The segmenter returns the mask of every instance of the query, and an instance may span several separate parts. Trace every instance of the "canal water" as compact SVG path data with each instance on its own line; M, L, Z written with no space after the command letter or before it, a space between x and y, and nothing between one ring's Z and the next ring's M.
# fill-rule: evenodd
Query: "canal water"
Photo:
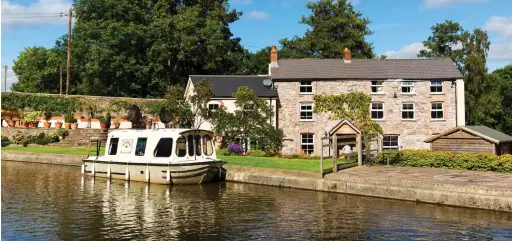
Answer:
M512 240L512 213L461 208L376 198L237 183L219 183L203 185L169 187L164 185L150 185L134 182L128 184L121 180L108 181L101 178L82 177L79 167L63 166L2 161L1 192L2 196L1 215L1 240L110 240L114 239L161 240L317 240Z

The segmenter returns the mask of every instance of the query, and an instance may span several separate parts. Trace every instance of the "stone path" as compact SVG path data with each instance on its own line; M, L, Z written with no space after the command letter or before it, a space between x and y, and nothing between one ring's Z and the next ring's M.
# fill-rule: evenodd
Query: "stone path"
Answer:
M477 186L491 188L504 189L512 191L512 174L499 173L482 171L451 170L447 169L410 167L401 167L373 166L369 167L365 166L361 166L342 170L335 174L330 174L325 177L329 179L338 179L344 176L347 176L355 178L365 178L410 181L435 183L470 186Z

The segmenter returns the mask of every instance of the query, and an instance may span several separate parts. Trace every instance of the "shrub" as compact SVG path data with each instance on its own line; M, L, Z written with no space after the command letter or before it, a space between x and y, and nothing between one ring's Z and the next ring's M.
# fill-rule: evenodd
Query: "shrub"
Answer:
M308 154L308 153L302 150L298 153L298 157L302 159L307 159L309 155Z
M217 152L217 155L229 156L231 154L229 150L230 149L225 148L221 148L223 149L219 149Z
M265 151L261 150L251 150L251 156L260 157L262 157L267 156Z
M244 153L244 149L239 145L234 143L228 145L228 150L233 153L239 155Z
M376 161L381 164L386 164L386 160L389 159L389 165L420 167L428 167L443 168L467 170L489 171L504 172L512 173L512 155L505 155L499 156L487 153L479 153L475 154L471 153L467 153L453 154L449 152L424 150L403 150L399 152L395 151L388 151L377 154Z
M65 136L69 133L68 130L67 130L63 128L59 128L61 129L57 129L56 134L59 136Z
M1 147L4 147L9 145L10 143L11 145L11 142L8 137L2 135L1 138Z
M71 113L68 113L64 115L64 121L67 123L77 123L77 119L75 119Z

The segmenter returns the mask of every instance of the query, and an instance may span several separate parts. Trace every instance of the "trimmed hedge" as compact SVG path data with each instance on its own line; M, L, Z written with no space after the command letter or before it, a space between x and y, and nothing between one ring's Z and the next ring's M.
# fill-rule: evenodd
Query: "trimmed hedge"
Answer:
M488 171L507 173L512 173L512 155L506 155L498 156L493 154L483 153L474 154L470 153L453 154L449 152L422 150L403 150L401 151L379 153L376 158L376 161L381 164L386 164L389 158L389 165L401 166L424 167L446 168L453 169Z

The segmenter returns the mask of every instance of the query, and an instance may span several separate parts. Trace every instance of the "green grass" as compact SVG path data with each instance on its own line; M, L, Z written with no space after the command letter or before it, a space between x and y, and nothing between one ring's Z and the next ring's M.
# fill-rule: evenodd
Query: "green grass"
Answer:
M267 157L236 156L220 156L219 154L218 158L226 162L227 165L232 165L269 168L292 170L316 172L319 172L320 168L320 159L297 159L289 158ZM32 152L58 154L66 154L87 155L87 148L83 147L73 148L68 148L49 146L30 146L26 147L16 146L1 147L1 151L24 152ZM324 168L327 169L332 167L332 159L324 160ZM91 155L95 155L95 148L91 147ZM105 149L103 146L101 149L103 155ZM342 161L338 161L339 165L343 163Z
M235 165L244 166L259 167L280 169L295 170L302 171L319 172L320 170L320 159L293 159L273 157L262 157L240 156L216 156L220 159L226 162L227 165ZM324 169L332 168L332 159L324 160ZM339 160L337 164L342 164L343 162Z
M18 146L8 146L6 147L2 147L1 149L2 151L23 152L36 152L40 153L63 154L87 155L87 148L85 147L72 148L70 147L62 148L64 147L44 146L30 146L26 147ZM91 147L91 155L95 155L95 147ZM104 148L101 148L103 153Z

